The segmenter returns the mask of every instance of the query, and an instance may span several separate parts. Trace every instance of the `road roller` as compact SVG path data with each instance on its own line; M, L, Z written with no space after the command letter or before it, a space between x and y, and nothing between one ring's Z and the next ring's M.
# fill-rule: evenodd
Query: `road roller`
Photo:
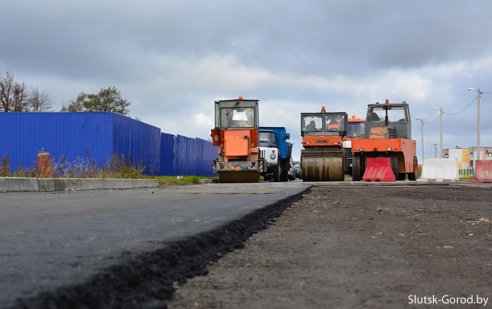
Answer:
M415 181L417 177L418 169L418 163L416 153L416 141L411 138L411 121L409 105L404 101L400 103L391 103L387 99L383 105L378 102L372 104L368 104L364 138L353 138L351 142L352 152L352 177L353 181L359 181L363 179L366 171L370 169L368 158L389 158L389 164L396 180L406 180L406 178Z
M346 170L346 157L345 150L343 146L343 139L346 133L348 118L347 113L343 112L326 112L324 105L320 112L312 113L301 113L301 132L303 149L301 151L301 165L303 181L344 181Z
M259 148L259 111L258 100L244 99L240 97L237 99L215 101L215 127L211 131L211 135L214 146L218 146L218 156L213 163L213 171L219 175L219 181L222 183L234 183L259 182L261 173L266 172L267 167L264 158L260 158Z

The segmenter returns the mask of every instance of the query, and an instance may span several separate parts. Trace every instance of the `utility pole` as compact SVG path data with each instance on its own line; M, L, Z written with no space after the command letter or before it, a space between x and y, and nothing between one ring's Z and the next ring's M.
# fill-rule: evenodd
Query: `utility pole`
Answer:
M421 160L423 166L424 162L424 124L423 120L417 117L415 118L421 122L421 140L422 154L422 158Z
M443 112L442 108L438 109L440 110L440 151L439 155L442 159L443 153L443 123L442 125Z
M476 160L480 160L481 158L480 151L481 153L480 144L480 99L482 94L483 94L480 90L480 88L475 89L473 88L468 88L468 90L477 92L477 155Z
M477 160L479 160L481 159L480 142L480 104L481 92L479 87L477 90Z
M434 108L434 110L439 110L440 114L440 150L439 157L442 157L443 151L443 123L442 125L443 112L442 108Z

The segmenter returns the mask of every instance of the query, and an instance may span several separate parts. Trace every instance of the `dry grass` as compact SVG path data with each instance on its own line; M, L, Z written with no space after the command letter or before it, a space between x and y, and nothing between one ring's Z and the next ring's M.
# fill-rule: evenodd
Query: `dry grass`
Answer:
M185 185L198 184L200 180L204 178L213 179L219 178L217 177L181 176L154 176L144 175L145 166L141 164L134 164L131 159L121 155L113 155L110 161L100 167L95 160L92 160L88 155L86 159L78 157L75 161L70 161L64 157L52 163L53 175L57 178L118 178L137 179L148 178L157 179L161 185ZM19 167L15 170L11 169L9 163L9 157L5 156L1 158L0 173L0 177L39 177L39 173L37 167L36 161L30 167Z
M53 173L54 177L61 178L132 178L130 179L149 178L143 174L145 166L133 163L131 159L124 156L115 154L108 163L101 166L94 160L90 159L90 156L83 158L78 157L75 161L70 161L65 157L52 163ZM20 166L12 170L9 163L9 157L5 156L1 158L0 173L0 177L39 177L39 173L37 167L36 161L29 167Z

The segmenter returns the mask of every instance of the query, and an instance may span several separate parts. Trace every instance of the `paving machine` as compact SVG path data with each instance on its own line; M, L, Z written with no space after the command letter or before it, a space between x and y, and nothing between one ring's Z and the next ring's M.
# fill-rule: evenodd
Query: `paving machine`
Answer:
M219 179L221 183L254 182L259 182L261 173L266 172L266 165L264 159L259 157L259 113L258 100L248 100L241 97L237 99L215 101L215 128L211 130L211 134L214 146L219 146L218 151L218 157L214 162L214 172L219 173Z
M343 112L326 112L324 105L319 113L301 113L301 132L303 149L301 151L301 165L303 181L343 181L346 170L346 158L345 151L343 147L343 139L345 135L347 126L347 113Z
M352 148L352 177L354 181L358 181L362 179L366 170L368 158L388 158L396 180L405 180L407 175L409 180L416 180L418 169L418 163L416 155L416 141L411 139L411 120L409 106L406 102L398 103L390 103L387 99L384 105L377 103L368 105L365 127L365 134L364 138L355 138L351 140Z

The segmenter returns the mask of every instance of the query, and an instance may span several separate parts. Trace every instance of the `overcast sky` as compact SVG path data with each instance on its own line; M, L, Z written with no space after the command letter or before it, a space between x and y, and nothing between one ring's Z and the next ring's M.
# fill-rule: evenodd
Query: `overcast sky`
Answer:
M131 101L130 115L159 128L164 132L209 140L213 125L214 101L239 97L260 100L260 126L285 126L291 134L295 160L300 158L300 112L318 112L324 104L328 111L345 111L350 115L365 117L367 104L388 99L392 102L406 101L411 106L413 139L417 139L417 155L421 157L421 124L414 117L424 118L425 157L434 157L434 145L440 146L439 107L443 110L443 148L477 146L477 93L466 89L479 87L484 93L481 98L481 146L492 146L492 38L492 0L304 0L300 1L288 0L166 0L83 0L0 0L0 73L12 73L16 81L45 91L52 97L55 111L68 104L81 92L96 93L102 88L116 86L123 98Z

